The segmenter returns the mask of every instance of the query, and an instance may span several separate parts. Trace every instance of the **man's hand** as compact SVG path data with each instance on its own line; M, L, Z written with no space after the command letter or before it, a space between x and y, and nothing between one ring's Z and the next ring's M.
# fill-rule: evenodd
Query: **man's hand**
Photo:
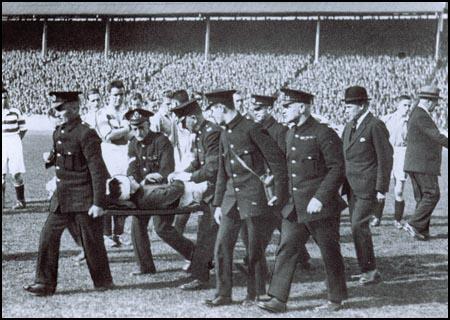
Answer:
M50 152L44 152L43 155L43 160L46 162L48 162L50 156Z
M310 214L319 213L322 209L323 206L321 202L317 199L313 197L310 201L307 208L307 213Z
M168 178L168 182L171 183L175 180L176 179L174 179L177 174L177 172L173 172L169 174L167 180Z
M163 181L163 177L159 173L155 172L157 173L151 173L146 176L144 180L145 180L151 183L161 183Z
M186 182L190 181L192 174L187 172L178 172L173 178L174 180L178 180L181 181Z
M103 208L99 207L95 205L92 205L88 212L88 215L94 218L96 218L101 217L104 213L104 212Z
M277 200L279 199L275 196L271 199L270 200L267 204L272 207L272 206L276 206L277 204Z
M385 194L383 193L377 192L377 201L380 203L384 202L386 198Z
M222 214L221 208L219 207L218 206L215 210L214 217L215 220L218 225L220 225Z

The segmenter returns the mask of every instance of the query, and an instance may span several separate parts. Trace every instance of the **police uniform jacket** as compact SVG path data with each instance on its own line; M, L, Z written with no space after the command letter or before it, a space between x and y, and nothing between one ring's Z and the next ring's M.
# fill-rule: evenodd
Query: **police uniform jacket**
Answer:
M389 133L384 123L369 113L357 129L350 141L350 135L352 127L352 123L347 124L343 133L343 143L346 169L346 176L350 187L353 193L359 197L366 199L373 199L377 192L387 193L389 190L390 177L393 164L393 149L389 141Z
M338 215L347 206L339 195L339 189L345 179L345 164L342 149L342 142L336 133L326 125L320 123L312 117L309 117L302 125L293 127L288 131L286 141L286 157L289 179L289 201L282 211L282 215L286 218L291 214L294 209L297 214L298 219L297 221L302 223ZM320 201L324 207L319 213L309 214L306 211L308 204L313 197Z
M220 127L210 122L205 120L201 124L195 138L194 145L195 157L188 168L184 171L192 173L191 180L196 183L200 183L206 181L208 182L208 188L205 193L203 200L207 203L211 201L214 195L216 181L219 164L219 147L221 130Z
M57 181L57 188L51 200L50 207L50 211L55 212L59 206L61 213L76 212L87 212L92 205L96 205L100 207L105 207L106 203L106 181L109 175L101 155L101 140L95 131L86 124L81 122L80 116L74 120L61 126L57 127L53 134L53 148L55 157L49 162L55 165Z
M253 174L243 167L234 155L238 155L258 176L265 174L266 165L270 168L274 177L275 194L278 198L280 206L285 204L287 191L287 171L283 154L276 143L262 127L238 114L226 127L226 130L222 131L220 139L220 147L219 168L213 205L222 207L222 214L227 214L236 204L240 215L241 219L262 215L273 211L268 206L262 182Z
M435 123L427 112L420 107L415 107L412 112L408 123L407 144L406 154L405 158L404 171L409 172L414 172L432 175L440 175L442 156L442 147L448 148L448 138L441 134Z
M140 183L149 173L159 173L166 181L169 174L174 171L174 149L168 138L162 133L149 132L142 142L133 137L130 142L128 148L129 165L127 173L128 176L133 176L136 181Z
M279 147L283 152L285 155L286 151L286 134L288 130L288 128L279 123L271 116L269 116L262 124L263 128L267 130L270 136L275 140Z

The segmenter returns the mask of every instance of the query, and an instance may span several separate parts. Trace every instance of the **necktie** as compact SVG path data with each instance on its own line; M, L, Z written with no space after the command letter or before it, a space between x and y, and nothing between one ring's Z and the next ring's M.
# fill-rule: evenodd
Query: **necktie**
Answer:
M356 131L357 123L357 119L353 119L352 122L352 124L350 134L349 140L351 141Z

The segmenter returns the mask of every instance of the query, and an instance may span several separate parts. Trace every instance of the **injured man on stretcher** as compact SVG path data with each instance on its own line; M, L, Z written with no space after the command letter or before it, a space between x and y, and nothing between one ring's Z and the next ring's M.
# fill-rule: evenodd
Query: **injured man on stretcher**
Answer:
M169 209L181 208L191 206L196 204L200 204L204 193L207 189L207 182L197 184L192 182L184 182L175 180L170 184L147 184L143 183L139 184L132 176L117 175L107 180L106 192L110 205L124 208L146 210Z

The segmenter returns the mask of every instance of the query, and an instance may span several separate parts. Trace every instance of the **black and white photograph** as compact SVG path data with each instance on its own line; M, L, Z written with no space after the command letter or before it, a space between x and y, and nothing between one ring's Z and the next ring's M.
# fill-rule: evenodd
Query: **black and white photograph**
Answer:
M448 2L2 2L2 318L448 318Z

